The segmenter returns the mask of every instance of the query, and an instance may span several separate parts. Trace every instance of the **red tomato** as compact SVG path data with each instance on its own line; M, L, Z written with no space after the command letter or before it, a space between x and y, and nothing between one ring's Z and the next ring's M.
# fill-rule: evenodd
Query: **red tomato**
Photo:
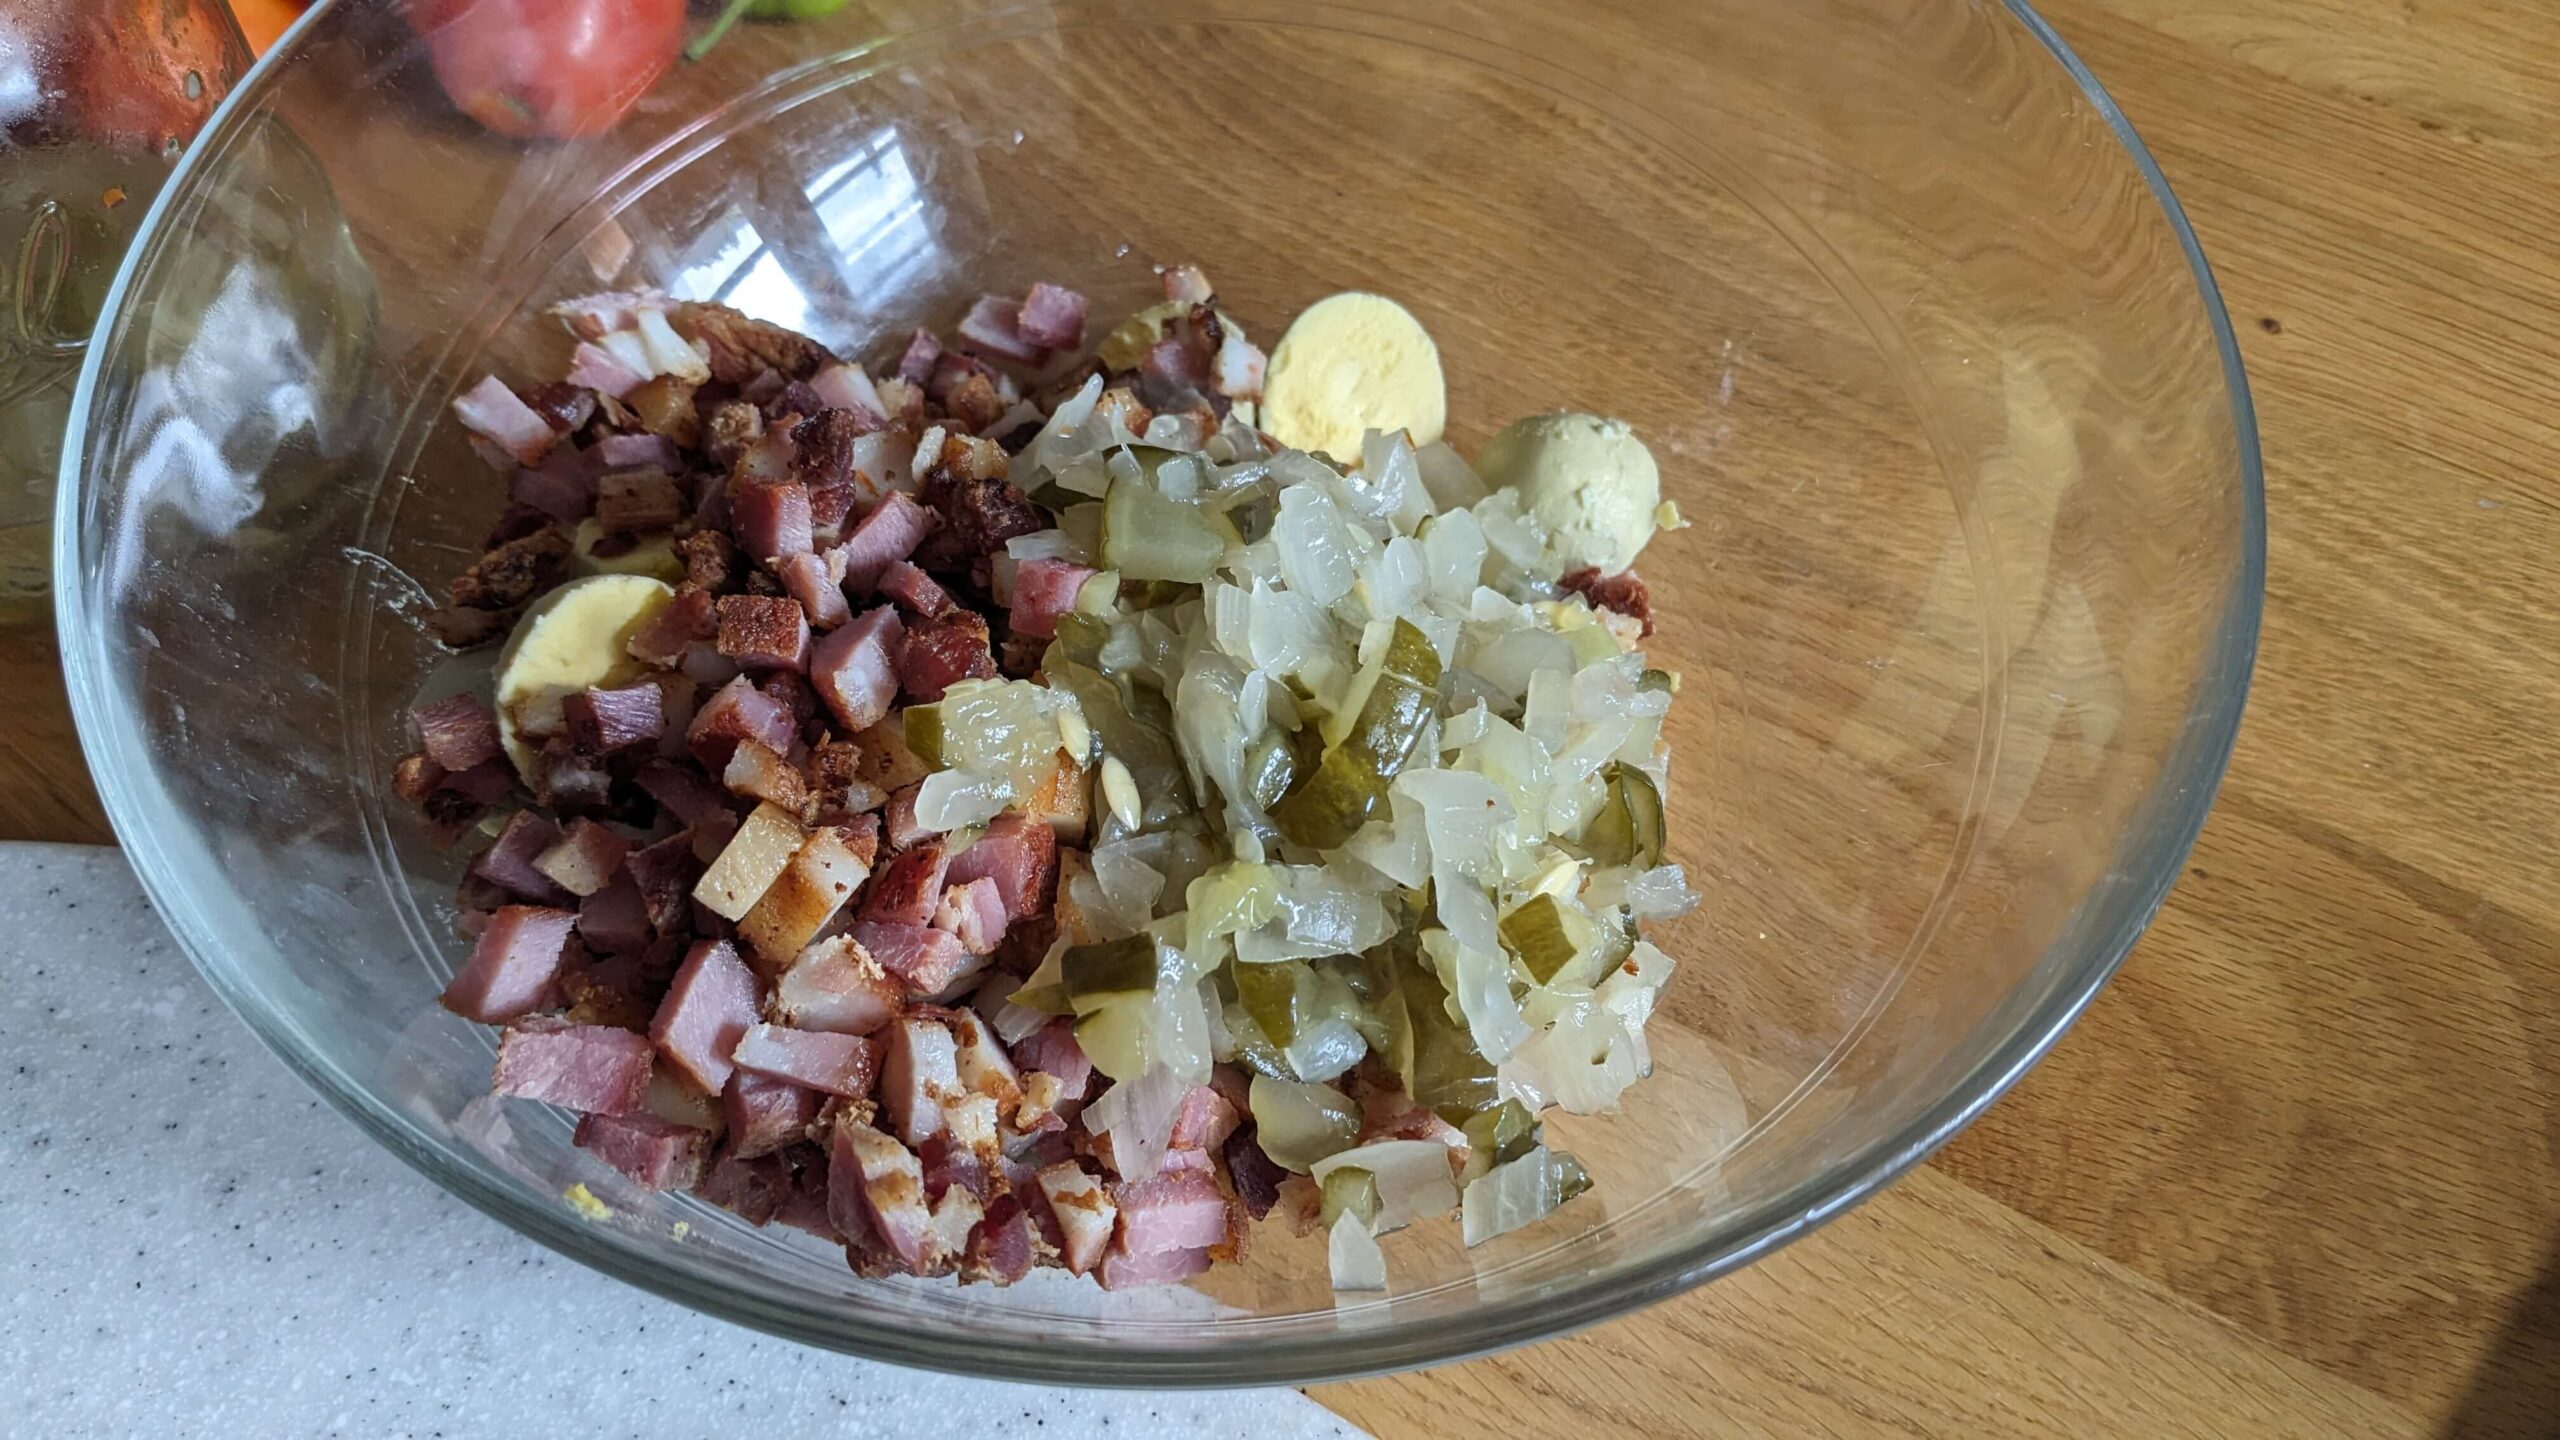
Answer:
M425 41L439 84L458 107L491 131L512 136L578 137L601 134L619 121L674 63L685 36L686 0L408 0L409 21Z

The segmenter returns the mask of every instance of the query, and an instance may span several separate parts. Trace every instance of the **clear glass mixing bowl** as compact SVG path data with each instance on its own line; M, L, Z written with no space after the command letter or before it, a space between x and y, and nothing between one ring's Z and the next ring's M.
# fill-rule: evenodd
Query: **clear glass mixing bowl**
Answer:
M451 111L394 4L340 0L314 13L236 92L160 198L100 328L66 450L57 564L63 647L88 756L131 859L198 966L272 1047L370 1135L468 1201L562 1252L688 1304L809 1343L952 1370L1085 1383L1220 1384L1342 1377L1550 1336L1696 1284L1802 1234L1925 1156L2036 1060L2114 969L2178 873L2234 740L2259 621L2263 515L2256 443L2236 350L2204 262L2159 174L2096 83L2027 7L1962 0L1363 0L889 0L810 23L744 26L602 138L545 145L496 140ZM1532 409L1599 409L1634 422L1693 527L1660 538L1644 561L1663 618L1656 653L1688 677L1674 717L1676 850L1708 901L1662 941L1683 964L1654 1028L1655 1073L1617 1117L1556 1124L1600 1186L1546 1223L1470 1253L1447 1224L1390 1236L1391 1293L1334 1300L1320 1246L1265 1223L1252 1262L1171 1292L866 1282L797 1232L752 1230L686 1197L641 1198L571 1147L564 1116L485 1098L493 1037L432 1003L459 950L448 912L455 868L387 800L408 699L444 661L419 619L503 501L443 413L480 373L547 374L564 348L542 306L612 282L718 298L862 353L1039 277L1082 288L1105 315L1147 298L1153 262L1205 265L1238 318L1268 339L1307 301L1355 286L1400 297L1439 339L1461 449ZM582 1180L614 1210L591 1221L561 1199Z

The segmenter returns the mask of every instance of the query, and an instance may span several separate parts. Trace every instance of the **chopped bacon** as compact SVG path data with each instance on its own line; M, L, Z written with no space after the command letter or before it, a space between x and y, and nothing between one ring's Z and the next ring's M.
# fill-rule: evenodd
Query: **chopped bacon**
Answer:
M1205 1249L1171 1250L1133 1256L1114 1251L1104 1257L1096 1277L1104 1290L1117 1291L1173 1284L1204 1273L1212 1264L1210 1252Z
M663 689L659 683L645 682L628 686L611 688L594 687L562 697L562 712L567 735L578 748L587 754L606 754L659 740L667 727Z
M835 364L822 369L810 380L810 387L823 404L844 415L862 430L876 430L889 423L890 413L867 373L857 364Z
M492 1086L498 1093L531 1099L590 1114L623 1115L640 1110L645 1102L652 1066L649 1040L628 1030L533 1016L508 1025L502 1036Z
M953 935L970 956L990 956L1001 942L1007 918L1000 890L993 880L981 878L962 885L948 885L932 919L932 925Z
M824 1098L818 1091L791 1082L733 1069L723 1090L723 1109L729 1148L740 1159L751 1159L770 1154L803 1140L818 1117Z
M750 670L801 669L807 665L810 643L810 621L807 613L796 600L747 594L723 596L715 603L718 626L717 647L720 653Z
M983 1202L993 1195L995 1174L983 1158L957 1136L946 1124L945 1128L928 1135L915 1145L922 1167L928 1198L938 1203L946 1193L956 1186Z
M803 951L783 975L776 988L775 1017L794 1029L858 1035L874 1032L898 1014L904 1003L904 989L862 947L844 935L821 941Z
M557 434L549 423L513 390L495 376L488 376L452 401L452 411L465 428L513 458L516 463L529 467L540 465L557 442Z
M733 1063L743 1070L841 1097L859 1098L870 1094L879 1072L882 1045L863 1036L796 1030L767 1024L754 1026L742 1037L733 1053Z
M1585 567L1562 576L1559 583L1563 588L1581 595L1595 608L1626 616L1640 623L1640 637L1650 637L1654 630L1649 587L1631 570L1612 576L1602 576L1596 567Z
M1216 298L1207 276L1197 267L1188 264L1163 268L1158 272L1166 301L1187 305L1208 304Z
M914 385L923 385L933 374L935 363L941 356L944 348L938 336L928 329L918 328L913 332L897 366L897 374L903 380Z
M460 1015L485 1024L504 1023L543 1008L556 999L556 982L575 915L562 909L509 905L496 909L477 938L472 955L440 997L442 1005Z
M898 978L912 995L927 997L942 995L984 967L986 957L970 955L953 935L929 926L863 921L854 923L850 934L887 971Z
M805 379L836 358L822 344L793 330L754 319L729 307L703 302L684 302L673 307L670 318L679 333L710 348L711 378L723 384L743 384L765 370L775 371L786 379Z
M687 924L689 895L703 867L696 857L692 833L683 832L632 852L625 859L624 870L637 888L652 929L661 937L681 934ZM727 817L726 810L714 813Z
M627 364L611 352L592 342L582 340L575 347L566 376L568 383L585 387L619 400L650 379L649 375Z
M1041 281L1031 287L1020 307L1016 328L1022 339L1050 350L1073 350L1081 348L1088 309L1088 300L1080 293Z
M537 468L516 467L509 484L509 500L560 524L573 525L594 511L598 494L598 481L585 456L570 446L560 446Z
M975 557L1001 551L1008 540L1040 530L1044 522L1022 491L1008 480L997 478L936 480L927 491L952 532L952 543L962 556Z
M921 704L939 701L951 686L967 679L994 679L998 673L990 645L989 627L985 618L970 610L955 610L940 620L922 620L906 627L896 664L901 686L910 700Z
M869 883L860 914L867 921L910 926L930 925L942 897L949 857L939 840L929 840L898 853Z
M864 731L885 717L897 694L898 680L895 662L904 629L893 607L880 605L830 632L816 644L809 666L811 682L845 731Z
M694 644L712 639L717 633L717 597L710 589L687 583L678 587L671 599L635 630L625 647L634 658L663 669L680 663Z
M999 1120L1011 1117L1023 1093L1018 1070L984 1017L966 1010L952 1012L948 1023L955 1037L957 1074L965 1091L989 1099Z
M425 754L447 772L467 771L502 754L498 724L489 707L474 694L463 693L413 708L411 715L418 729Z
M877 592L922 619L938 619L951 613L956 603L945 589L912 563L902 560L890 564L882 573L877 585Z
M901 851L939 837L943 832L924 827L916 818L916 802L921 790L920 783L904 786L891 793L883 811L883 837L892 851Z
M1119 1214L1115 1250L1134 1258L1168 1251L1205 1249L1226 1241L1229 1221L1226 1198L1206 1170L1184 1169L1163 1172L1138 1181L1112 1184L1111 1193Z
M1053 637L1058 618L1073 611L1085 582L1098 573L1095 569L1059 559L1044 557L1023 561L1016 570L1009 624L1012 633L1045 639Z
M579 902L576 926L579 938L592 951L615 954L636 954L647 946L652 936L649 913L638 886L627 865L617 871L603 887Z
M807 777L815 799L813 818L823 824L849 825L857 815L869 821L876 845L879 817L873 814L886 799L885 794L861 778L861 751L849 742L827 740L811 748L807 761Z
M1251 1219L1263 1219L1277 1202L1280 1184L1289 1176L1259 1145L1256 1127L1247 1122L1229 1137L1223 1152L1232 1187Z
M675 542L674 548L685 564L687 584L715 594L726 593L741 579L738 551L726 533L716 529L700 529Z
M393 766L392 789L394 796L412 805L424 805L441 786L448 772L422 752L401 757Z
M1022 306L1020 302L996 295L985 295L978 299L956 329L962 343L980 354L1023 365L1036 365L1045 357L1044 348L1024 335L1021 329Z
M1035 1229L1023 1203L1013 1195L1000 1195L987 1202L984 1216L970 1234L960 1268L961 1281L1007 1285L1025 1278L1036 1264Z
M571 548L569 539L557 526L547 525L494 546L451 582L447 592L456 606L486 610L504 610L519 605L554 581Z
M992 878L1000 891L1009 923L1048 912L1057 881L1059 848L1055 832L1040 818L1010 811L991 822L976 843L953 858L944 883L961 884L980 878Z
M739 742L753 737L778 753L788 751L797 737L797 727L787 705L758 690L741 675L730 681L701 705L687 733L687 744L694 755L707 769L724 770Z
M730 811L729 794L690 763L660 758L641 765L633 776L639 787L682 824L693 825L714 814Z
M1117 1206L1106 1187L1069 1160L1043 1167L1037 1174L1037 1186L1046 1200L1064 1242L1059 1247L1066 1268L1078 1275L1086 1274L1102 1261L1112 1239L1117 1217Z
M865 883L870 867L843 830L824 826L811 833L778 876L738 924L738 933L763 972L772 975L793 962L816 934L827 926Z
M689 950L651 1024L649 1036L677 1074L704 1091L718 1092L725 1086L732 1069L730 1055L739 1038L758 1020L757 980L727 942L700 941Z
M800 772L761 740L749 738L740 740L721 776L724 784L735 795L773 804L794 814L803 811L807 801L806 783Z
M588 453L593 464L601 471L624 469L653 469L670 474L679 473L683 467L682 453L664 437L644 433L632 434L615 433L602 436Z
M595 514L599 527L610 536L670 528L686 513L685 499L670 476L654 470L630 470L605 475L599 478Z
M535 868L567 891L582 898L599 893L616 873L632 845L627 839L592 819L574 819L559 839L534 860Z
M746 554L769 565L812 548L812 517L809 487L793 482L765 483L748 482L731 487L732 527L739 545Z
M892 492L857 525L835 553L841 556L845 588L850 595L869 595L888 566L909 556L931 530L934 517L905 492Z
M729 1210L756 1226L768 1223L778 1216L791 1191L790 1164L780 1153L749 1157L738 1154L733 1145L724 1139L696 1191L703 1199Z
M943 1258L926 1200L921 1167L915 1155L893 1137L863 1124L839 1117L829 1146L830 1214L859 1213L869 1233L895 1263L916 1276L930 1273Z
M1215 355L1215 383L1219 392L1230 399L1252 399L1261 396L1267 373L1267 358L1262 351L1245 340L1240 331L1230 330L1225 335Z
M601 813L609 806L611 780L600 758L580 751L565 735L547 740L540 752L535 778L536 799L543 805L562 815Z
M821 632L847 622L852 615L843 588L842 551L801 553L787 558L777 569L786 588L803 609L808 626Z
M1239 1110L1209 1084L1194 1087L1185 1097L1176 1114L1169 1143L1174 1148L1215 1152L1222 1148L1239 1123Z
M516 897L546 904L565 904L571 898L534 865L537 858L559 840L560 830L553 822L530 809L515 812L492 845L472 864L471 873L492 882Z
M1184 338L1177 337L1159 341L1150 347L1140 368L1143 376L1175 395L1185 391L1205 391L1212 383L1212 355Z
M709 1138L705 1132L645 1113L622 1115L584 1114L573 1133L573 1144L594 1153L600 1160L648 1191L689 1190L702 1179Z
M961 428L974 434L996 423L1007 411L1007 406L992 380L986 374L968 373L944 393L942 402L949 415Z
M1065 1101L1081 1101L1090 1085L1095 1069L1075 1037L1073 1021L1065 1017L1058 1017L1012 1046L1013 1060L1024 1071L1045 1073L1058 1078Z

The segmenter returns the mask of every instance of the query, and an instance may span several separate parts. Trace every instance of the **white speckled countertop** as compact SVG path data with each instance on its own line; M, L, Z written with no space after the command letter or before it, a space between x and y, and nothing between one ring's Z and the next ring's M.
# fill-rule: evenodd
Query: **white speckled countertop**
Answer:
M1358 1434L1292 1390L1181 1394L1050 1390L918 1373L801 1348L704 1317L585 1270L474 1212L374 1147L270 1057L197 979L113 850L0 845L0 1352L0 1434L39 1436L696 1437L720 1434L934 1437L1088 1436L1277 1440Z

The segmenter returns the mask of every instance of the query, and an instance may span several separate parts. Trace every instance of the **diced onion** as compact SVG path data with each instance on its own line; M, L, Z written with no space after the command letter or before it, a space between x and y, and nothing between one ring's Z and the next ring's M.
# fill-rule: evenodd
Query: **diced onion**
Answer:
M1441 1142L1424 1140L1382 1140L1341 1151L1314 1164L1308 1172L1320 1185L1333 1170L1347 1166L1369 1171L1376 1179L1381 1205L1374 1229L1381 1234L1415 1221L1442 1214L1458 1205L1459 1197L1450 1167L1452 1150Z
M1328 1233L1328 1256L1332 1287L1338 1291L1381 1291L1386 1288L1387 1278L1383 1252L1376 1239L1354 1214L1346 1212L1338 1217Z

